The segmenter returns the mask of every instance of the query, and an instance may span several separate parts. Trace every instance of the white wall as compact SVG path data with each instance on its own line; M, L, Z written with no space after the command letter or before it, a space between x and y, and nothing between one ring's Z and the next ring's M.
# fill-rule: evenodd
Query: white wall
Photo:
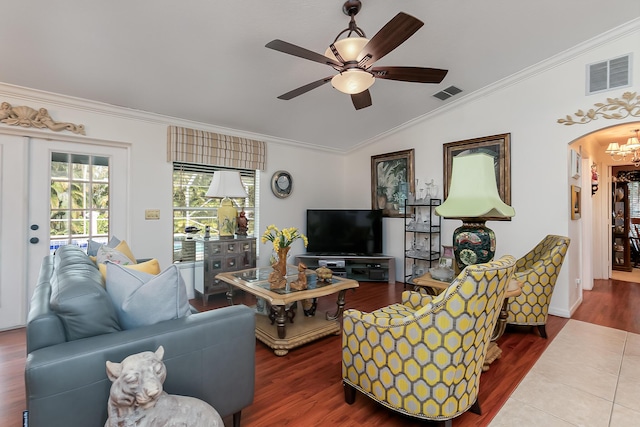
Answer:
M167 162L167 125L177 125L263 140L267 142L267 165L260 178L260 231L272 223L280 227L298 227L302 230L306 229L306 207L341 207L344 202L344 165L346 160L343 154L310 148L301 143L296 144L286 141L279 141L262 136L156 115L58 95L45 93L0 83L0 101L6 101L15 106L25 105L37 109L44 106L55 120L85 125L87 144L93 139L124 142L131 145L130 183L129 194L120 196L130 198L130 227L126 230L113 230L122 239L126 239L136 256L158 258L162 266L168 266L172 261L172 164ZM273 173L281 169L289 171L293 175L294 186L292 195L286 199L278 199L271 193L270 184ZM259 260L259 265L267 265L271 250L269 246L258 243L262 254ZM144 220L144 209L160 209L160 220ZM292 253L304 251L304 247L296 242Z
M573 240L565 266L562 270L551 304L551 313L568 316L579 300L580 291L569 285L582 278L581 247L592 243L583 240L580 222L570 221L567 145L589 132L633 119L613 120L599 119L585 125L564 126L557 123L557 119L605 101L607 97L620 97L624 91L638 91L640 80L640 22L633 22L595 40L481 91L469 94L437 112L380 137L347 154L318 150L304 145L234 130L225 129L7 85L0 83L0 100L16 105L47 108L54 120L85 124L88 144L94 138L124 142L131 144L130 227L126 238L136 254L142 257L156 256L165 267L172 258L171 164L166 162L166 126L173 124L267 141L267 170L260 175L260 230L272 223L280 227L296 226L305 230L305 209L318 207L367 208L371 206L370 156L414 147L416 178L435 179L442 196L442 143L511 132L512 204L517 212L512 221L492 222L488 224L496 233L498 241L497 256L505 254L523 255L547 234L569 235ZM634 51L633 80L635 87L611 91L604 94L585 96L585 64L620 56ZM401 279L403 252L403 219L385 218L385 252L398 260L397 279ZM294 192L288 199L278 199L270 193L270 182L273 172L282 168L293 174ZM461 223L445 219L443 227L443 243L450 244L452 232ZM144 221L144 210L161 209L160 221ZM260 244L263 254L258 265L267 265L270 248ZM291 252L303 252L301 244Z
M567 317L581 300L581 290L575 287L575 280L583 278L582 246L592 244L583 240L582 221L570 221L570 190L568 144L585 134L600 128L638 119L610 120L600 118L588 124L565 126L557 123L558 119L573 114L580 109L586 110L609 98L620 98L625 91L638 91L640 82L640 23L636 21L561 55L476 93L469 94L451 107L444 107L439 111L389 134L349 154L348 163L357 178L352 181L348 197L357 198L369 190L370 156L415 147L415 172L417 178L434 177L442 187L443 143L503 133L511 133L511 180L512 202L517 214L511 221L489 222L497 237L497 256L510 253L519 258L548 234L568 235L572 241L552 299L550 312ZM592 96L585 96L585 65L633 52L633 80L635 87L615 90ZM386 219L386 251L397 258L401 268L403 253L403 219ZM450 244L453 231L461 221L443 220L442 243ZM584 195L590 193L583 183Z

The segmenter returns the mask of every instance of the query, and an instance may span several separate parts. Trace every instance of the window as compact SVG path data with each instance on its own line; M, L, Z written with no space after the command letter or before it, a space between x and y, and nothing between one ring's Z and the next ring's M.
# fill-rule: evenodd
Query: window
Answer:
M173 208L174 262L182 260L182 242L187 236L185 228L191 226L199 229L198 235L203 236L205 227L209 225L212 238L217 235L217 210L220 206L221 199L213 199L205 197L215 171L224 170L236 170L240 172L242 182L248 194L248 198L232 199L239 211L243 208L249 221L247 235L256 235L255 231L258 226L256 222L258 206L257 196L260 191L256 188L259 181L259 171L228 168L214 166L173 162Z
M52 253L60 246L68 244L76 244L85 249L89 239L106 243L109 235L109 157L79 154L61 153L52 152L51 157L50 209L50 249Z

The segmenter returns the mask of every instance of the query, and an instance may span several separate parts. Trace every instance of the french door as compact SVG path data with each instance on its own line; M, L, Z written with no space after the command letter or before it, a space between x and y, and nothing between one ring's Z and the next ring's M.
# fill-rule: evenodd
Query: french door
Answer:
M108 202L102 205L104 209L100 217L101 231L108 230L108 235L116 235L122 239L128 238L128 164L129 148L123 144L105 144L43 139L0 134L0 179L2 183L0 230L0 330L25 325L29 301L35 287L43 258L50 254L64 232L64 224L67 219L67 231L82 229L83 216L88 215L79 210L64 212L52 212L52 178L56 179L56 167L64 157L80 171L86 163L86 159L100 159L99 164L108 164L108 176L97 181L79 185L108 188ZM68 206L77 208L77 203L68 202ZM69 238L68 243L80 243Z

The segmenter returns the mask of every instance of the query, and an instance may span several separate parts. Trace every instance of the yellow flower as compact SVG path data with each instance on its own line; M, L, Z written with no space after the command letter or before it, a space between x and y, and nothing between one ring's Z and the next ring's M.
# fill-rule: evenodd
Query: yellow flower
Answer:
M296 239L302 239L306 248L308 244L308 240L306 236L300 233L296 227L283 228L281 231L274 225L269 225L266 229L261 238L263 244L270 240L273 243L274 251L284 247L289 247Z

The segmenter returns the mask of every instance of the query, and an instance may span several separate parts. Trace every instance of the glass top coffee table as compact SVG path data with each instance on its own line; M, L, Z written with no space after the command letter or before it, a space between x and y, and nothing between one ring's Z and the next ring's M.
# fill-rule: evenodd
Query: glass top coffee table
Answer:
M312 269L306 271L308 289L298 291L291 289L290 283L298 278L298 266L287 265L287 284L285 288L271 291L268 280L269 274L274 270L270 267L255 268L244 270L219 274L215 277L231 286L226 296L233 305L231 287L235 287L265 300L271 307L267 314L256 313L256 337L261 341L273 349L276 355L283 356L291 349L328 335L339 334L341 326L338 320L344 311L346 291L360 286L356 280L333 276L330 282L318 281L315 273ZM325 317L315 315L315 299L337 293L337 308L335 313L326 313ZM309 314L304 316L301 309L296 317L295 305L299 301L313 301L313 308L305 311Z

